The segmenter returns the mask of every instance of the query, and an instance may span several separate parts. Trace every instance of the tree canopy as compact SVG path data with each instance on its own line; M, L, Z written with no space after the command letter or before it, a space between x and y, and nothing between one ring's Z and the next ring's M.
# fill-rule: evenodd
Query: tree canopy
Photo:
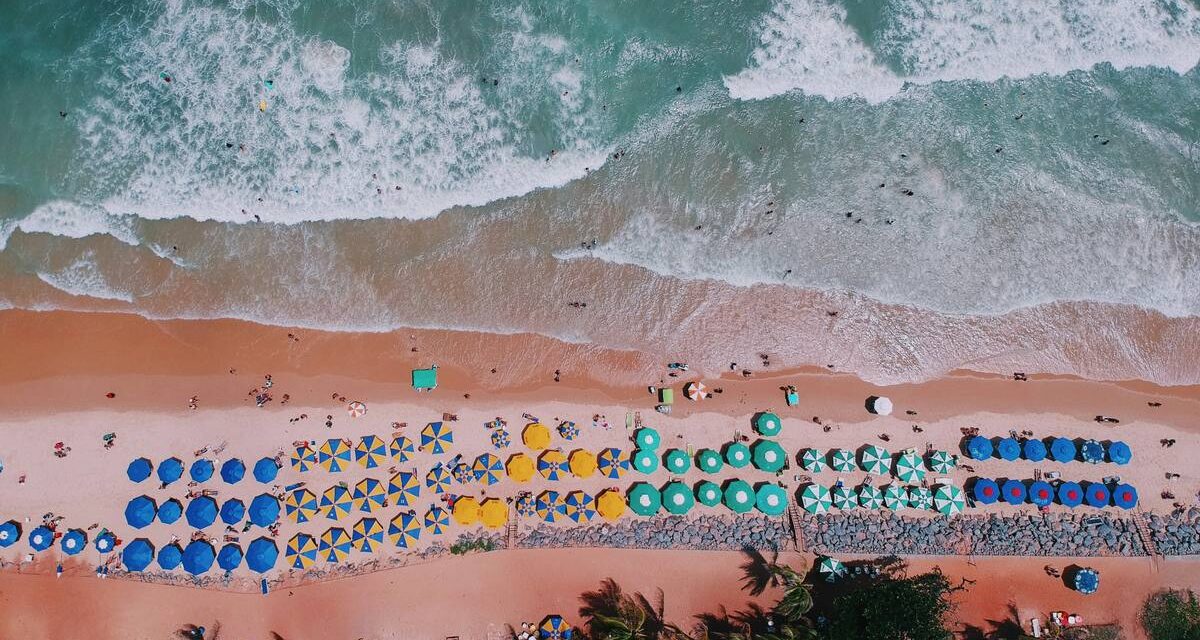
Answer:
M1200 640L1200 603L1192 591L1165 590L1152 595L1144 605L1140 617L1142 625L1151 640Z
M944 620L952 607L947 597L952 588L941 573L934 572L907 578L884 577L847 591L835 597L828 615L829 623L825 635L832 639L855 638L859 640L946 640L952 636Z

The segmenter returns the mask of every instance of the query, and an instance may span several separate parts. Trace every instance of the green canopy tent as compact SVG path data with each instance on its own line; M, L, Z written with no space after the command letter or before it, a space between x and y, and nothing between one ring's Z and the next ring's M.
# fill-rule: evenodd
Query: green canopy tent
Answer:
M903 453L896 459L895 466L895 475L901 482L913 484L921 482L926 477L926 470L921 457L911 450Z
M817 449L811 448L806 448L801 455L801 466L807 471L814 473L818 473L824 471L826 467L825 455Z
M696 498L702 505L711 507L720 504L722 499L722 493L720 487L716 484L710 481L703 481L697 484L695 491Z
M723 500L726 506L737 514L746 513L755 507L755 493L752 487L746 482L742 480L731 480L727 484L723 493Z
M661 493L658 489L646 483L636 483L627 491L627 497L630 509L639 515L646 516L651 516L657 513L660 509L662 505Z
M754 467L760 470L772 473L781 471L787 463L787 455L782 446L775 441L767 440L758 440L752 447L752 460Z
M807 512L817 514L827 513L830 509L832 505L832 498L829 489L823 485L813 484L809 484L802 490L800 499L801 505Z
M770 516L778 516L783 514L787 508L787 494L785 490L777 484L767 483L763 483L758 488L756 492L756 507L763 513Z
M830 454L830 465L833 470L841 472L852 472L858 469L853 451L845 449L835 449Z
M844 486L835 486L832 491L832 498L833 506L842 510L852 510L858 507L858 501L856 492L852 488Z
M891 467L891 454L887 450L875 445L868 445L862 449L861 456L861 468L867 472L876 475L886 475L890 473Z
M661 500L664 509L672 514L679 515L683 515L692 509L695 503L691 489L686 485L681 482L673 481L664 485L661 491Z

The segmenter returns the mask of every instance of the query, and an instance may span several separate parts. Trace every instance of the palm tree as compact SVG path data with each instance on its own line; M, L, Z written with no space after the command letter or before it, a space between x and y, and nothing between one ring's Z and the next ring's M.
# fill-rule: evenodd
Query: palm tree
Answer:
M579 610L580 617L586 620L588 636L594 640L690 640L682 629L664 620L664 592L659 588L653 603L641 593L626 594L612 578L605 578L598 590L582 594L581 599L584 603Z

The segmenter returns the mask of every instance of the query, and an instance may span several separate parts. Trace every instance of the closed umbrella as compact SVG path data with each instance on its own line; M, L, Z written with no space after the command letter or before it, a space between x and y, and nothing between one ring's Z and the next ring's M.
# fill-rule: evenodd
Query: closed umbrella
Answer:
M1040 462L1046 459L1047 453L1047 449L1045 445L1041 440L1035 439L1029 439L1024 442L1023 449L1025 459L1032 462Z
M249 520L253 525L266 528L278 521L281 507L278 499L272 495L265 493L256 496L252 499L248 511Z
M492 485L498 483L505 472L503 462L496 456L490 453L484 453L476 458L472 466L472 473L476 481L486 485Z
M181 518L183 513L183 509L182 504L176 499L172 498L165 501L158 506L157 515L158 520L165 524L173 524Z
M146 457L139 457L130 462L127 468L127 476L131 482L139 483L149 478L152 473L153 467L152 463Z
M841 472L851 472L858 469L855 457L854 452L847 449L834 449L830 454L830 466L833 470Z
M389 478L387 489L388 498L397 506L407 506L420 497L421 485L414 471L400 471Z
M1114 441L1108 444L1107 452L1110 462L1121 465L1128 464L1131 460L1131 449L1124 441Z
M962 490L958 487L954 485L940 485L935 490L933 496L933 503L936 510L943 515L950 516L960 513L965 509L965 499Z
M405 436L396 436L389 442L389 454L396 462L405 463L409 461L415 452L415 446L411 439Z
M725 504L728 508L736 513L746 513L755 507L755 493L752 487L746 482L742 480L731 480L725 486L723 494L723 499Z
M343 527L330 527L321 534L318 545L318 557L328 562L339 563L348 558L353 547L351 535Z
M787 494L785 490L777 484L769 483L762 483L756 491L755 505L757 509L764 514L771 516L778 516L783 514L787 508Z
M424 529L433 535L441 535L449 527L450 521L450 515L448 510L436 506L428 509L424 516Z
M1129 510L1137 506L1138 502L1138 492L1134 487L1128 484L1118 484L1112 491L1112 498L1113 504L1123 509Z
M750 450L747 446L739 442L733 442L726 445L724 455L726 463L735 468L743 468L751 462Z
M189 471L189 475L193 481L201 483L208 481L213 476L215 468L213 462L207 459L198 459L191 464Z
M352 461L353 455L351 447L343 439L331 438L323 442L317 450L317 463L328 472L340 472L347 468Z
M1083 461L1092 464L1097 464L1103 462L1105 457L1105 450L1101 443L1095 440L1089 439L1083 443L1080 449L1080 453Z
M1022 504L1026 501L1027 495L1027 491L1025 486L1021 481L1013 479L1008 479L1001 487L1001 492L1003 500L1009 504L1014 506Z
M659 466L658 457L653 450L638 449L633 452L631 459L632 467L639 472L645 474L650 474L657 470Z
M858 508L858 500L856 491L850 487L842 486L835 486L832 491L832 500L833 506L841 510L852 510Z
M223 546L218 553L216 561L220 569L227 571L231 571L237 568L241 564L243 557L243 552L238 544L230 543Z
M1084 494L1081 486L1074 482L1064 482L1058 486L1058 497L1061 504L1073 508L1082 504L1084 498Z
M655 450L661 444L661 437L658 431L649 427L642 427L637 430L634 435L636 445L639 449L648 450Z
M646 483L636 483L628 490L627 494L629 506L636 514L644 516L652 516L658 512L662 504L660 491L656 488Z
M589 522L596 515L595 506L595 501L593 497L587 493L581 490L575 490L568 493L564 500L566 515L569 519L577 523Z
M567 471L567 459L565 454L561 450L555 449L550 449L544 451L538 458L537 467L540 474L546 479L552 481L556 481L561 479Z
M1006 461L1016 461L1020 456L1022 448L1019 442L1009 436L1001 439L996 446L997 455L1002 459Z
M220 474L223 481L228 484L235 484L239 482L244 478L246 470L245 464L239 459L235 458L231 458L223 463L221 467Z
M208 496L200 496L190 501L187 506L185 513L185 517L189 526L195 529L203 529L213 524L217 518L219 509L215 500Z
M310 535L306 533L297 533L289 540L285 549L285 559L290 566L295 569L306 569L310 567L316 562L319 551L318 542Z
M354 524L351 530L351 538L352 546L360 552L369 553L373 552L377 546L384 541L385 531L382 525L375 517L362 517ZM428 512L425 518L428 522Z
M924 463L921 457L915 452L910 450L903 453L896 458L894 467L896 477L901 481L907 483L919 483L926 477L926 471Z
M536 470L535 462L530 457L523 453L517 453L510 456L506 464L506 472L509 478L516 482L528 482L532 477Z
M289 458L292 468L301 472L306 472L312 469L316 464L317 453L307 444L303 444L296 447L294 451Z
M614 521L620 518L624 513L626 509L626 502L619 492L612 489L607 489L597 494L595 502L597 513L602 517L610 521Z
M141 495L130 500L127 505L124 513L127 524L136 529L140 529L145 527L152 523L157 512L157 505L153 499L145 495Z
M1044 507L1049 505L1053 502L1055 494L1054 488L1048 483L1040 480L1032 482L1028 489L1027 496L1029 501L1039 507Z
M994 504L1000 497L1000 489L996 481L988 478L978 478L973 482L972 493L975 501L980 504L987 505Z
M697 453L696 460L696 464L699 469L706 473L717 473L723 468L724 462L722 457L719 452L711 449L702 449Z
M1050 447L1050 456L1054 461L1063 463L1074 461L1077 452L1074 444L1071 440L1064 438L1056 438L1052 440Z
M157 474L161 483L170 484L178 480L182 477L183 469L183 463L179 458L171 457L161 462L158 467Z
M771 412L763 412L756 415L754 419L754 428L761 436L772 437L777 436L781 430L781 421L778 415Z
M253 475L256 481L263 484L268 484L274 481L278 474L278 467L273 458L263 457L256 462L253 468Z
M909 503L912 508L923 510L929 510L933 508L933 494L931 490L925 487L915 486L908 488L909 499Z
M882 506L882 494L874 485L863 484L858 489L858 496L859 504L862 508L871 510L878 509Z
M936 450L929 454L928 463L930 471L941 474L948 473L952 471L957 465L956 459L950 452L942 450Z
M802 506L807 512L817 514L827 513L832 506L832 497L828 488L822 485L816 484L808 484L801 492L800 501Z
M525 446L532 450L542 450L547 448L550 443L550 431L544 424L534 422L527 425L522 432L522 440Z
M352 508L357 511L365 513L371 513L377 508L383 508L387 502L387 491L382 482L374 478L366 478L355 483L352 495Z
M421 436L421 443L420 448L424 451L437 455L445 453L453 444L453 431L447 423L439 422L430 422L422 429Z
M779 443L771 440L764 440L760 439L754 443L751 449L752 455L752 462L755 468L766 472L773 473L781 471L787 462L787 454Z
M721 489L716 483L709 481L702 481L696 485L695 492L696 499L702 505L710 507L720 504L722 497Z
M234 498L226 501L222 505L219 513L221 521L227 525L235 525L240 523L245 516L246 509L244 503L239 499Z
M366 469L376 468L387 463L389 455L387 443L376 435L364 435L359 439L354 451L355 460Z
M884 507L894 511L898 511L908 507L908 493L902 486L894 484L890 484L883 489L882 494Z
M544 521L550 523L558 522L565 518L566 514L566 508L561 496L557 491L547 490L539 494L534 504L535 514Z
M669 449L664 456L664 465L669 472L675 474L679 474L686 473L691 467L691 462L690 457L685 451L678 449Z
M137 538L125 546L121 555L122 563L128 571L140 572L148 568L155 556L155 550L153 544L148 540L144 538Z
M816 473L824 471L826 467L825 456L822 452L814 448L808 448L803 450L800 461L802 468L809 472Z
M603 476L612 479L619 479L625 475L629 470L629 460L620 449L611 447L601 450L597 458L597 468Z
M189 543L184 549L182 557L182 564L185 571L193 575L201 575L210 570L215 560L216 554L213 544L203 540L196 540Z
M160 568L169 571L178 568L182 562L183 550L177 543L172 543L166 545L159 550L157 554L157 562Z
M1086 490L1085 500L1089 506L1096 508L1103 508L1109 506L1111 499L1111 495L1109 489L1104 485L1100 483L1090 483Z
M568 466L572 474L579 478L587 478L592 476L597 470L597 460L595 454L587 450L580 449L571 452L568 458Z
M248 568L256 573L263 574L273 569L277 562L279 551L274 541L265 537L260 537L250 542L246 551L245 560Z
M403 512L392 518L389 524L388 535L394 545L400 548L411 548L419 539L422 527L413 513ZM466 514L470 511L469 504L462 510L466 519ZM478 517L478 506L476 502L474 517ZM470 499L470 502L474 503L474 499Z
M862 449L860 466L865 471L877 475L886 475L890 472L892 459L890 452L883 448L873 445L868 445Z
M974 436L967 442L966 451L967 455L975 460L987 460L993 455L993 447L991 441L982 436Z
M82 529L70 529L61 539L60 546L64 553L68 555L75 555L81 552L86 548L88 539L87 535Z
M320 504L320 509L326 518L332 520L337 520L342 518L348 516L353 507L353 499L351 491L345 487L340 485L333 485L323 492Z

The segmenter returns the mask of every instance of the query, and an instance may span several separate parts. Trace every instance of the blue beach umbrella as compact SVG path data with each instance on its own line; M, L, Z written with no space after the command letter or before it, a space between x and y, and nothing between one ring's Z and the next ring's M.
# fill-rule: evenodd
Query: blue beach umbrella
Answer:
M1132 455L1130 447L1124 441L1113 441L1108 444L1107 452L1109 461L1116 464L1123 465L1128 464L1131 460Z
M1044 443L1040 440L1031 438L1025 441L1023 446L1025 459L1032 462L1039 462L1045 460L1047 453L1047 449Z
M60 546L64 553L68 555L75 555L83 551L86 547L88 539L86 533L80 529L70 529L62 538L60 542Z
M245 464L239 459L233 458L224 462L221 467L220 474L223 481L228 484L235 484L239 482L244 478L246 469Z
M29 545L35 552L39 552L48 548L53 544L54 538L54 533L48 528L44 526L38 526L32 530L29 536Z
M157 556L157 562L160 567L165 570L172 570L178 568L182 561L183 551L179 544L171 543L159 550Z
M245 557L246 564L249 569L260 574L268 572L276 565L279 554L277 546L270 538L260 537L250 542L246 550Z
M264 493L253 498L248 509L249 518L251 523L260 527L268 527L273 524L278 520L281 509L278 499L269 494Z
M1103 508L1109 506L1111 499L1111 495L1109 489L1104 485L1100 483L1092 483L1087 486L1085 500L1089 506L1096 508Z
M993 455L993 447L991 441L982 436L973 436L967 443L966 448L966 452L968 456L975 460L987 460Z
M1083 461L1092 464L1097 464L1103 462L1105 457L1105 450L1099 441L1089 439L1082 444L1080 451Z
M256 481L263 484L268 484L274 481L278 474L279 469L273 458L267 457L263 457L256 462L253 468L253 475Z
M1098 572L1090 568L1080 568L1075 574L1072 581L1074 589L1082 594L1088 595L1096 592L1099 585L1099 576Z
M1001 487L1002 499L1010 505L1019 505L1025 503L1027 496L1027 491L1025 486L1021 481L1014 479L1008 479Z
M21 528L19 523L13 520L8 521L0 524L0 548L7 548L19 541L21 536Z
M975 480L972 490L975 501L981 504L988 505L995 503L1000 498L1000 488L994 480L987 478L979 478Z
M185 517L188 525L196 529L202 529L206 528L214 523L218 514L218 509L216 501L212 498L208 496L200 496L190 501L185 512Z
M1040 480L1032 482L1028 489L1027 496L1029 501L1039 507L1044 507L1049 505L1053 502L1055 493L1054 488L1048 483Z
M138 572L143 571L149 566L155 555L154 545L144 538L138 538L126 545L122 552L122 562L127 570Z
M1021 445L1014 438L1008 437L1000 440L997 444L996 451L1000 458L1006 461L1016 461L1020 456L1022 449Z
M227 525L235 525L240 523L245 516L246 510L245 506L242 500L234 498L226 501L221 507L219 515L222 522Z
M1071 440L1059 437L1052 440L1050 447L1050 456L1054 461L1064 463L1073 461L1076 456L1076 448L1074 444Z
M125 518L128 525L136 529L140 529L145 527L152 523L157 513L157 506L154 500L143 494L132 499L128 502L124 512Z
M217 556L217 564L222 570L231 571L237 568L241 563L244 555L242 550L238 544L230 543L223 546L220 550Z
M139 483L149 478L152 473L152 464L146 457L140 457L130 462L127 469L127 476L132 482Z
M176 499L172 498L165 501L158 506L157 515L159 521L165 524L172 524L178 521L182 515L183 511L182 504Z
M115 536L110 532L104 531L93 540L93 545L99 553L107 553L112 551L115 545Z
M1073 508L1079 506L1084 501L1084 493L1081 486L1077 483L1073 482L1064 482L1058 486L1058 497L1061 504Z
M184 570L193 575L201 575L210 570L216 557L216 553L211 543L201 540L197 540L189 543L185 548L182 555L182 563Z
M183 463L179 458L171 457L161 462L158 467L157 474L160 482L168 484L172 483L178 480L182 477L183 469Z
M1138 493L1135 487L1128 484L1120 484L1112 489L1112 500L1115 505L1123 509L1129 510L1138 505Z
M199 459L193 462L189 470L189 474L192 480L196 482L201 483L208 481L213 476L215 468L213 462L207 459Z

